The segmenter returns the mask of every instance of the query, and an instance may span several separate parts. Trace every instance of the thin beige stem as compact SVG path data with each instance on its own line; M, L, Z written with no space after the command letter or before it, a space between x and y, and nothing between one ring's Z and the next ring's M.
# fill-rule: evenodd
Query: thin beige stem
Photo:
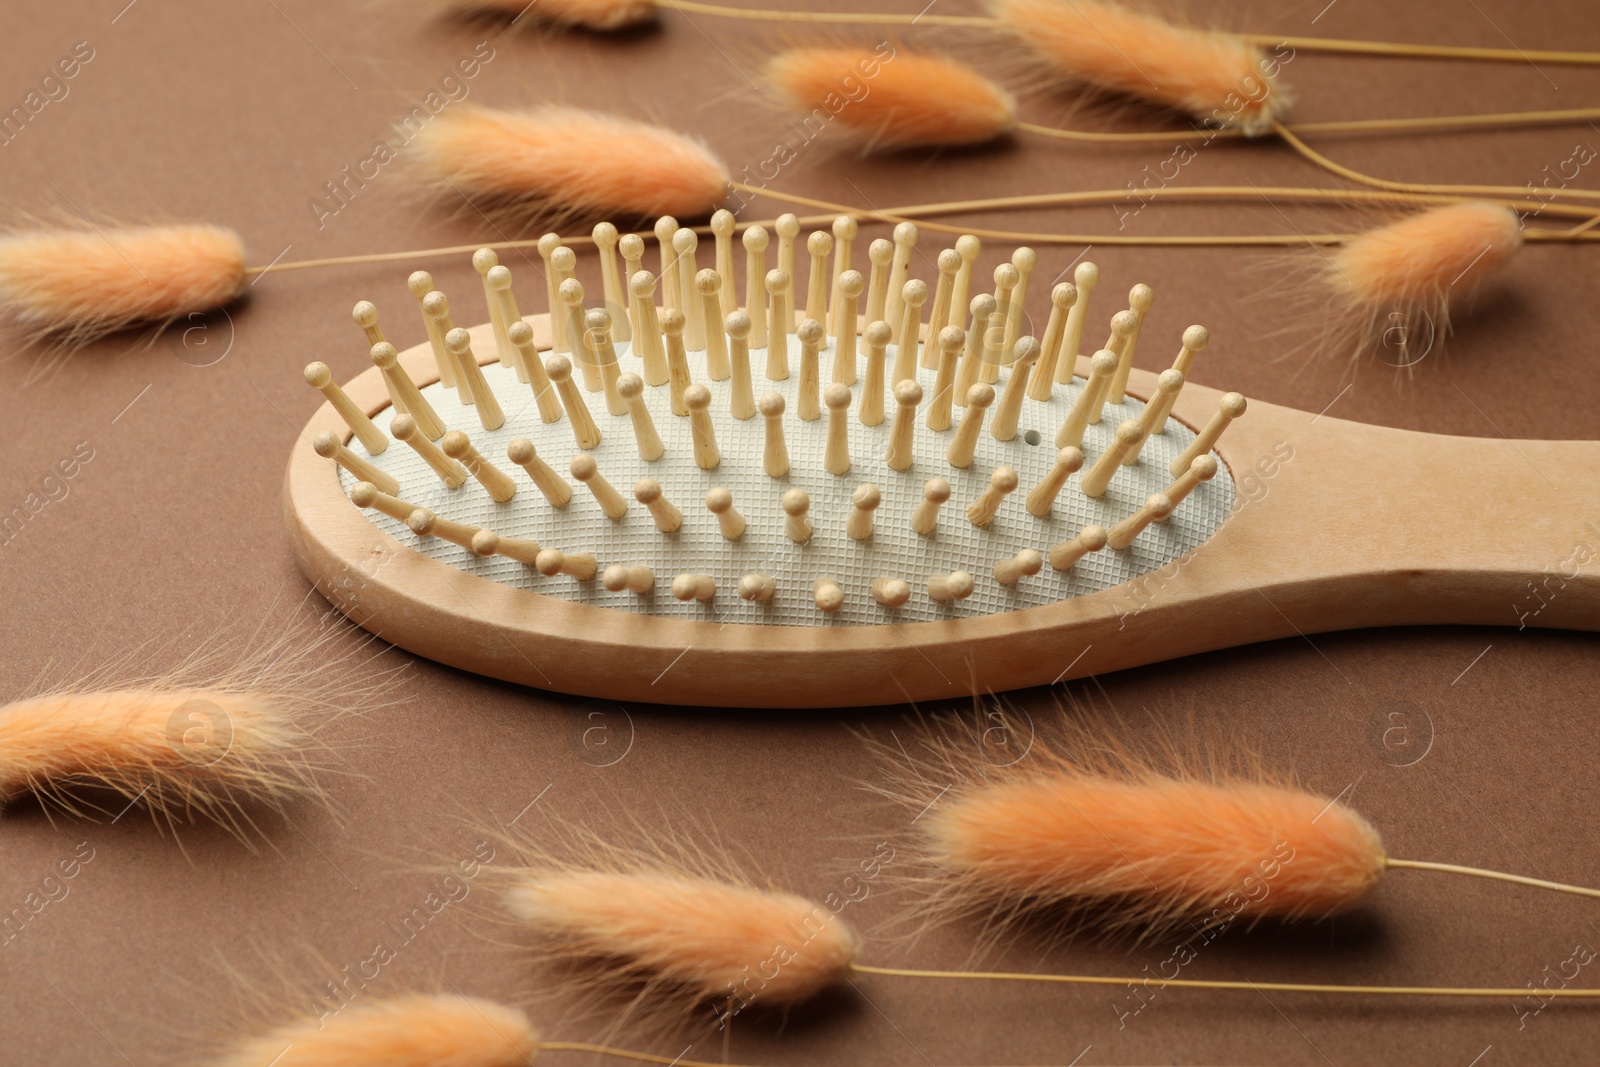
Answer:
M1356 985L1152 978L1148 975L1132 977L1034 974L1029 973L948 971L879 967L852 963L851 969L859 973L914 978L1030 982L1103 986L1152 985L1157 987L1268 992L1357 994L1362 995L1464 997L1519 997L1528 995L1528 988ZM1554 996L1579 999L1600 997L1600 989L1559 989L1540 991Z
M1354 235L1334 234L1158 236L1117 234L1105 235L1034 233L942 224L922 221L919 229L998 240L1024 241L1033 244L1096 244L1113 246L1146 247L1278 247L1308 244L1340 244ZM732 187L746 194L764 196L788 203L888 222L910 221L909 217L884 209L863 210L823 200L730 181Z
M1273 130L1299 154L1322 169L1351 181L1382 189L1417 193L1501 197L1526 195L1527 188L1492 185L1450 185L1400 182L1369 175L1333 161L1312 148L1281 123L1273 122ZM1566 196L1589 200L1600 200L1600 191L1564 188L1559 190L1548 190L1555 196Z
M1296 135L1339 133L1394 132L1417 132L1555 125L1600 119L1600 108L1575 109L1388 119L1342 120L1290 124L1286 127ZM1075 130L1019 121L1015 127L1029 133L1058 139L1100 143L1166 143L1200 133L1207 139L1241 139L1249 136L1242 129L1195 127L1183 130L1123 133Z
M1391 869L1409 869L1448 873L1499 881L1586 897L1600 898L1600 889L1577 886L1492 870L1439 862L1402 860L1386 857L1385 866Z
M961 201L949 201L880 209L884 212L904 217L993 211L1017 208L1077 206L1123 202L1139 199L1158 199L1180 201L1259 200L1263 198L1309 202L1375 204L1454 204L1467 198L1448 194L1427 194L1377 190L1268 186L1170 186L1144 189L1136 195L1125 189L1014 195ZM1594 210L1577 206L1553 205L1534 200L1495 200L1510 208L1586 220L1594 216ZM871 214L852 209L846 213L861 219ZM824 221L831 216L816 216Z
M1499 62L1589 66L1600 65L1600 53L1592 52L1488 48L1464 46L1431 45L1256 34L1242 34L1242 38L1251 43L1264 46L1284 45L1309 51L1395 57L1453 59Z
M1243 41L1266 46L1285 44L1300 50L1396 57L1437 58L1562 65L1600 65L1600 52L1546 51L1412 44L1258 34L1238 34ZM1006 23L990 17L874 12L830 12L773 10L727 6L691 0L655 0L657 6L692 13L752 21L897 26L946 26L1006 29Z
M1033 194L863 209L737 183L735 187L751 195L764 195L791 203L825 209L826 213L801 216L803 226L830 222L838 215L892 222L921 219L942 214L974 213L1024 208L1082 206L1127 201L1132 195L1125 189ZM1136 198L1182 201L1252 200L1261 198L1320 203L1395 204L1457 204L1462 198L1454 195L1375 190L1323 189L1302 187L1196 186L1147 189ZM1338 244L1354 235L1258 236L1174 238L1156 237L1128 238L1122 235L1039 234L942 225L920 221L921 228L942 232L1049 243L1090 243L1144 246L1279 246L1305 243ZM477 243L395 252L362 254L287 262L245 268L245 276L284 271L407 260L471 253L483 247L500 250L536 247L537 239ZM1600 223L1600 217L1587 208L1523 200L1495 200L1513 209L1584 220L1582 224L1569 230L1528 230L1524 238L1534 241L1589 240L1600 238L1588 232ZM590 243L589 235L563 236L568 245ZM772 225L772 219L740 221L739 232L753 225ZM710 227L692 227L699 234L710 234Z

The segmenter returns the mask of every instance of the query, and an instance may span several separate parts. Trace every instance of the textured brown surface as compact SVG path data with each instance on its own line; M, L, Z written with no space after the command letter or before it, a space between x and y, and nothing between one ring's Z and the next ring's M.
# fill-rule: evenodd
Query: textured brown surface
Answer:
M14 804L1 821L0 905L10 912L83 840L95 857L0 953L0 1058L15 1064L152 1064L240 1021L222 969L264 979L276 969L307 991L363 959L436 880L425 868L467 856L474 824L511 819L531 801L569 820L607 811L659 826L665 809L713 826L783 885L822 896L881 839L904 841L905 818L871 809L852 784L873 770L850 724L915 735L900 711L791 715L621 709L505 686L416 662L399 705L342 731L356 776L333 781L344 826L307 807L269 830L273 847L256 856L212 830L186 832L186 855L133 811L114 825L47 820L33 805ZM240 640L276 603L278 623L314 633L319 602L291 609L306 593L278 526L284 456L318 399L299 379L305 361L322 357L345 379L367 362L347 314L355 298L378 300L404 345L421 337L404 308L407 264L268 275L195 354L173 334L144 351L107 343L27 387L28 355L4 365L6 458L0 504L20 504L83 441L94 457L4 550L0 682L6 694L152 641L180 650L221 630ZM256 261L466 243L492 232L460 199L419 197L394 163L319 231L306 202L490 32L351 5L288 2L211 6L98 0L92 5L13 3L0 56L0 104L9 109L80 39L96 56L0 157L8 208L213 220L241 230ZM1320 791L1345 794L1379 826L1391 851L1595 885L1594 637L1508 628L1370 631L1279 642L1131 671L1077 686L1137 723L1199 721L1239 734ZM1117 991L978 987L860 978L858 991L788 1021L739 1025L725 1055L738 1063L1434 1063L1583 1062L1600 1032L1594 1009L1569 1002L1521 1018L1511 1001L1443 1004L1165 991L1119 1028ZM1381 364L1363 365L1347 392L1346 363L1281 355L1309 335L1274 299L1281 286L1261 255L1230 250L1093 249L1110 285L1149 281L1161 337L1203 320L1214 336L1196 378L1279 403L1399 427L1481 436L1578 437L1596 434L1594 249L1543 246L1523 252L1444 356L1430 355L1407 383ZM1397 873L1361 915L1300 930L1229 933L1189 969L1193 977L1524 986L1600 938L1591 907L1548 895ZM542 95L655 117L705 135L736 173L795 135L752 106L749 76L772 39L741 25L675 16L631 38L501 36L470 98L507 105ZM1166 147L1076 148L1026 141L993 151L859 162L822 138L802 150L774 184L847 202L883 204L1063 188L1118 188L1169 155ZM1303 119L1590 106L1600 71L1300 57L1287 68ZM1384 4L1343 0L1256 13L1191 5L1219 23L1265 31L1550 48L1600 46L1600 18L1582 2ZM1347 163L1399 178L1524 184L1600 138L1587 126L1561 130L1320 142ZM361 996L436 985L516 1001L541 983L465 905L431 923ZM1215 146L1182 171L1181 183L1319 181L1279 146ZM1276 207L1149 207L1127 224L1145 232L1288 231ZM1171 949L1075 946L1016 950L1000 961L1017 967L1135 974ZM952 927L910 948L868 940L873 962L959 965L972 931ZM1102 208L979 219L1013 229L1113 232L1116 214ZM1373 738L1394 710L1432 745L1412 766ZM461 257L422 264L473 308L478 280ZM877 891L847 916L869 932L901 906ZM590 1038L600 1027L568 1020L558 999L538 1015L559 1037ZM1039 122L1068 118L1069 97L1033 97L1023 110ZM1029 690L1015 700L1043 726L1061 693ZM1041 246L1040 276L1053 277L1083 250ZM720 1039L697 1034L693 1056L722 1056ZM1301 211L1293 225L1329 229L1341 220ZM527 306L533 271L510 254ZM1146 367L1168 358L1165 343L1142 349ZM1351 551L1384 532L1352 528ZM982 62L1005 74L997 48Z

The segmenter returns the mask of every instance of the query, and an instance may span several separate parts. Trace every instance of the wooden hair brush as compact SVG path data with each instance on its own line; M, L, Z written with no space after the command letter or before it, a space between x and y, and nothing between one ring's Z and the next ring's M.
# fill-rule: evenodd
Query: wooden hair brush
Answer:
M803 244L792 216L779 220L770 273L765 230L746 232L744 300L735 299L733 226L716 226L713 255L699 253L695 233L661 220L661 277L642 269L644 240L598 227L603 293L586 295L558 238L543 242L555 315L520 317L509 270L478 253L491 322L463 331L425 273L411 276L430 340L397 353L365 301L356 310L377 366L340 387L320 362L306 376L329 400L309 421L285 476L285 514L294 550L308 578L358 623L404 648L461 668L538 687L623 700L730 706L846 706L927 700L1048 683L1249 642L1372 625L1460 623L1600 629L1597 517L1585 508L1600 480L1600 442L1464 439L1374 427L1255 402L1186 381L1209 336L1199 326L1184 330L1173 367L1157 376L1131 367L1135 351L1173 343L1149 318L1154 293L1136 285L1093 359L1082 355L1098 270L1088 263L1052 292L1051 321L1034 341L1017 312L1036 258L1025 248L996 270L993 296L957 250L942 252L932 284L911 277L914 225L872 245L866 280L820 231Z

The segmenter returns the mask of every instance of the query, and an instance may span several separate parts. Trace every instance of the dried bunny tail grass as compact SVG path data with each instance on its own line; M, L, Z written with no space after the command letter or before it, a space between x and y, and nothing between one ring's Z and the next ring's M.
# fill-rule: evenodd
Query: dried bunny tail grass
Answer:
M547 105L518 111L459 106L441 114L416 139L425 168L440 182L522 216L562 219L605 216L643 218L665 215L686 218L706 216L724 199L728 188L728 171L699 141L650 124L565 106Z
M1105 934L1131 933L1141 939L1187 924L1328 916L1355 906L1382 876L1386 858L1377 833L1362 817L1343 805L1275 780L1252 758L1209 750L1192 731L1184 741L1158 740L1139 753L1125 746L1106 726L1066 719L1056 741L1033 738L1024 756L1013 763L992 761L984 742L991 721L963 727L947 721L929 732L914 756L901 747L872 743L884 765L884 780L870 788L919 814L920 854L912 858L927 871L913 887L927 897L917 913L932 922L975 917L986 923L981 944L988 946L1021 921L1042 919L1073 930L1092 925Z
M310 640L292 629L264 641L259 630L246 643L250 653L216 637L185 656L177 666L155 675L130 676L130 656L77 680L0 707L0 800L32 793L46 806L80 818L112 813L93 793L105 791L149 809L158 826L175 831L181 822L213 821L248 845L266 836L257 819L267 811L283 816L292 802L305 799L333 809L321 779L344 768L334 743L326 736L335 721L389 704L405 667L387 668L357 680L351 674L369 666L371 639L364 636L345 653L331 646L352 628L341 624Z
M206 1061L210 1067L410 1067L524 1067L533 1061L540 1047L538 1035L523 1011L486 1000L461 996L410 994L346 1006L333 1015L307 1015L235 1044L222 1054Z
M1059 77L1181 111L1205 123L1240 127L1250 133L1264 133L1287 105L1285 91L1269 79L1266 58L1259 48L1235 35L1180 26L1108 0L988 0L991 13L1043 64Z
M684 837L660 819L633 828L650 840L645 848L612 844L590 829L558 823L537 842L522 834L506 839L514 860L482 871L517 927L536 933L548 960L576 976L596 1000L629 998L641 1017L652 1017L666 1029L696 1014L721 1026L747 1007L787 1008L809 999L843 979L861 947L854 931L828 906L754 881L730 853L701 839ZM559 853L544 842L558 840Z
M1512 209L1488 203L1464 203L1433 208L1359 235L1328 255L1321 273L1321 292L1333 295L1333 312L1344 320L1343 333L1356 352L1395 347L1391 341L1398 330L1402 337L1441 340L1449 334L1452 303L1471 299L1483 281L1507 262L1523 243L1520 218Z
M847 47L810 47L779 52L766 63L763 74L792 108L807 113L802 122L816 121L822 127L832 121L865 141L868 148L886 148L971 145L991 141L1009 132L1015 124L1015 100L967 64L945 57L894 49L888 58L873 50Z
M209 224L163 226L60 228L15 231L0 239L0 303L34 341L52 340L65 348L80 347L111 333L142 325L162 326L185 314L215 310L241 295L246 283L243 242L234 231Z
M505 0L431 0L430 6L435 14L509 21L512 25L572 27L598 32L611 32L656 22L657 10L653 0Z

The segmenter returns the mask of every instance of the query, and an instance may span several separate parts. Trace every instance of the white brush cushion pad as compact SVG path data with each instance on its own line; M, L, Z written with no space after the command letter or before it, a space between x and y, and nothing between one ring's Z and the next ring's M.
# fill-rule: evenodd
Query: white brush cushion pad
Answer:
M600 472L629 503L621 522L606 519L589 489L569 476L568 463L578 452L569 420L543 424L531 388L500 363L481 368L507 416L502 428L484 431L474 410L437 382L422 391L449 428L465 431L484 457L518 482L514 499L497 505L474 479L450 492L410 446L396 440L371 462L399 480L401 498L445 517L569 552L593 552L602 573L608 564L647 565L656 575L656 591L643 596L560 575L547 578L509 557L480 557L443 539L416 536L404 524L373 510L365 513L381 530L427 556L494 581L585 604L672 618L760 625L829 626L931 621L1022 609L1114 587L1192 551L1219 527L1233 507L1234 487L1225 465L1178 506L1169 521L1151 525L1128 550L1092 552L1064 574L1049 567L1008 587L995 582L992 565L1029 547L1042 553L1092 523L1110 528L1172 482L1167 467L1196 437L1174 419L1147 441L1137 465L1120 468L1103 497L1087 498L1077 483L1104 451L1121 420L1138 417L1144 405L1130 396L1088 429L1082 446L1087 462L1062 490L1049 517L1036 518L1025 511L1025 496L1055 465L1054 435L1084 383L1056 384L1049 403L1024 399L1016 439L1002 443L990 435L1007 372L1003 370L969 469L952 468L945 453L967 409L954 407L952 430L935 433L924 425L935 372L918 369L925 400L917 412L913 467L895 472L884 462L896 402L886 381L884 424L867 428L856 418L863 386L852 386L849 433L852 469L838 477L823 468L828 413L812 423L798 419L799 342L791 336L788 380L767 381L765 350L750 352L755 396L778 390L787 400L782 422L792 465L789 475L775 480L763 473L764 417L736 420L730 413L731 381L710 381L703 352L688 353L692 380L708 386L721 464L705 472L694 463L689 418L672 415L668 386L646 386L644 396L666 452L653 463L640 458L628 416L609 416L603 393L583 393L603 437L593 454ZM573 486L572 501L555 510L506 452L515 437L529 437L541 457ZM964 514L1001 464L1017 469L1020 481L988 528L976 528ZM663 535L631 492L636 479L654 477L684 516L680 531ZM908 525L928 478L945 477L953 487L932 537L920 537ZM854 489L870 481L881 490L872 539L857 543L844 532ZM785 537L781 496L795 486L809 493L815 536L803 546ZM749 525L740 542L726 541L704 500L709 489L726 487ZM976 589L966 600L940 604L927 596L927 578L959 570L973 573ZM680 573L710 574L718 589L712 602L679 602L670 592L671 579ZM879 577L902 579L912 584L912 599L896 610L873 601L869 587ZM777 595L765 604L743 601L737 594L739 578L755 571L773 577ZM830 577L844 589L844 606L834 615L818 610L810 592L818 577ZM620 368L642 375L642 362L618 344ZM832 381L832 347L819 356L822 387ZM373 421L386 432L393 411L385 409ZM895 352L890 345L884 375L892 374ZM573 380L582 388L582 368L574 367ZM340 470L347 493L355 480Z

